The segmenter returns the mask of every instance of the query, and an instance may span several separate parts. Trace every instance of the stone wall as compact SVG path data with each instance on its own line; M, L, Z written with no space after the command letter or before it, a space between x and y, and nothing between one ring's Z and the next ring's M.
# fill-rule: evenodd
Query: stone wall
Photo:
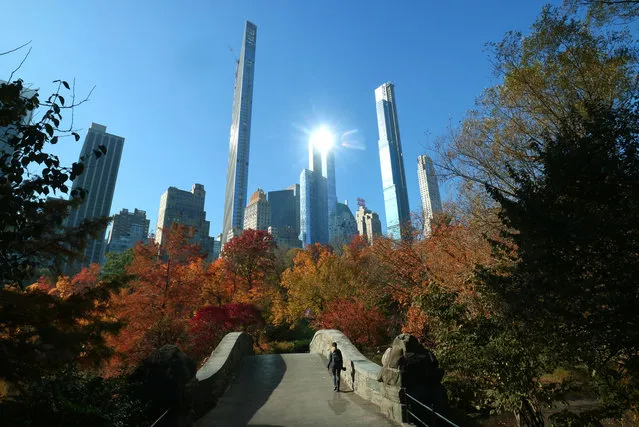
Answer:
M217 400L226 390L233 376L242 360L245 356L253 354L253 346L252 337L248 334L244 332L234 332L226 335L214 350L205 364L196 372L196 377L199 382L195 405L195 410L197 417L201 417L216 405Z
M310 352L322 354L325 358L329 356L331 343L336 342L343 355L344 365L348 370L341 372L341 383L345 384L361 397L379 406L383 414L398 423L402 423L402 406L400 402L400 388L395 386L388 386L377 380L382 367L363 356L360 352L340 330L319 330L315 334L310 345Z

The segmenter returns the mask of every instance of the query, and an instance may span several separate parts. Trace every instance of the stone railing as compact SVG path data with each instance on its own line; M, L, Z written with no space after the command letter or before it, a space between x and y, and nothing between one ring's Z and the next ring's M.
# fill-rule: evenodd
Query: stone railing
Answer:
M387 385L377 380L382 367L366 358L350 341L340 330L319 330L315 334L310 345L310 353L318 353L328 358L331 343L336 342L338 347L341 351L344 361L344 366L348 369L341 372L341 382L351 387L354 393L379 406L383 414L398 423L402 423L402 406L400 402L400 387Z
M195 397L195 410L197 417L201 417L216 405L217 400L226 390L234 374L242 360L245 356L253 354L253 344L252 337L248 334L244 332L234 332L226 335L211 354L206 363L197 371L196 376L199 383L197 395Z

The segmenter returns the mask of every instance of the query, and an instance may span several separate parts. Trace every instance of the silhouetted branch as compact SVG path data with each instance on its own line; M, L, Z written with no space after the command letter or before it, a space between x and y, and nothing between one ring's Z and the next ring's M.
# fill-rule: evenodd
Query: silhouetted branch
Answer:
M2 52L0 52L0 56L8 54L16 51L19 50L24 47L30 44L32 42L30 39L30 41L16 48L12 49L8 51Z

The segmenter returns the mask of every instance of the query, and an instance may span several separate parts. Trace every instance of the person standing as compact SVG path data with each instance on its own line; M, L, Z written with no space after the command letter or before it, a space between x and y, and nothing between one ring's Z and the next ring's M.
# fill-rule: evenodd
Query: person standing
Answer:
M337 347L337 343L333 342L331 346L331 351L329 356L328 365L328 370L332 373L333 377L334 391L340 392L340 374L343 368L343 359L341 351Z

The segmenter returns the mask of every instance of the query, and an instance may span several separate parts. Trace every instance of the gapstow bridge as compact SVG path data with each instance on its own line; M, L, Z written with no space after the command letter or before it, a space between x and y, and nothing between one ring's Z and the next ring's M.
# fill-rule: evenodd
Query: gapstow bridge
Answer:
M242 332L236 332L226 335L203 366L197 372L193 397L196 427L216 426L221 427L257 426L261 427L308 426L360 426L375 427L405 425L411 406L402 403L408 395L400 384L392 385L378 380L381 371L386 370L363 356L344 334L336 330L319 330L312 339L309 353L253 355L253 345L251 336ZM332 378L327 369L327 356L332 342L336 342L343 355L345 369L341 375L341 392L333 391ZM152 426L191 425L175 419L170 408ZM433 425L434 418L441 417L435 425L454 425L437 413L431 411L428 425Z

